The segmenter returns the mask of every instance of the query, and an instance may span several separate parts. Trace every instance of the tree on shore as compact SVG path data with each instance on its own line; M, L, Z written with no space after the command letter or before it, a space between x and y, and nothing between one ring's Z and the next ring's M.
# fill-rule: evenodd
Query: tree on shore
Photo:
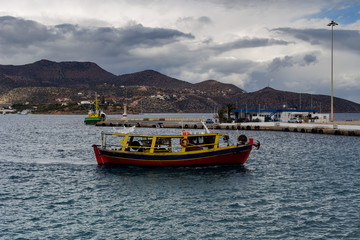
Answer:
M222 122L226 121L226 120L224 116L224 115L226 111L223 107L222 109L218 110L218 114L219 122L222 123Z
M219 121L222 122L232 121L231 120L231 116L230 118L231 112L231 110L236 108L234 104L232 103L227 103L225 108L221 108L218 112Z
M226 104L227 116L227 120L229 121L231 119L230 114L231 114L231 110L236 109L235 105L232 103L228 103Z

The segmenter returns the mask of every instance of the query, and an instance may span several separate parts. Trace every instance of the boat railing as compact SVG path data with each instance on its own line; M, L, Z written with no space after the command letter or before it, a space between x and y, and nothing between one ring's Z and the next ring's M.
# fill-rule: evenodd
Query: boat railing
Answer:
M152 147L149 145L140 145L140 146L137 144L133 145L129 144L127 144L124 150L125 151L138 152L148 152L161 153L182 152L195 151L212 149L214 148L214 144L190 144L186 146L180 146L182 145L177 146L161 145L159 145ZM107 147L111 147L115 150L122 150L121 146L109 145L107 145Z
M191 135L185 136L164 136L130 135L120 134L106 133L102 133L102 148L117 151L135 152L164 153L186 152L193 151L199 151L203 150L216 149L218 146L218 141L215 140L215 137L210 141L199 142L198 140L194 142L191 138L195 136ZM188 138L187 141L183 142L182 141L184 138Z

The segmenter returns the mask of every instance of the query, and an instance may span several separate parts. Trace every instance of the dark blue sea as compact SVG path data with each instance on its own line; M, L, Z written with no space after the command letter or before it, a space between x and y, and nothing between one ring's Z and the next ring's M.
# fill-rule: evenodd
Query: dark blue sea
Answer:
M245 131L240 132L261 141L260 151L253 151L245 165L240 167L163 168L159 169L130 167L126 168L104 168L97 165L91 145L100 143L100 131L112 131L112 128L89 126L83 125L84 115L0 115L0 239L360 239L360 137L287 132ZM138 133L177 133L180 129L148 129L138 128ZM230 132L230 137L235 138L236 132Z

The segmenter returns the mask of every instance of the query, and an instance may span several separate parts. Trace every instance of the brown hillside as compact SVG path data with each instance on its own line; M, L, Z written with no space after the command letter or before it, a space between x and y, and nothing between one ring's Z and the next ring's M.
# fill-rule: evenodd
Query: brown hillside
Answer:
M126 74L118 76L118 84L120 84L126 86L152 86L160 88L168 89L172 89L191 88L192 84L184 81L169 77L158 72L151 70L146 70L144 71L130 74Z
M193 89L210 92L216 92L221 93L219 92L226 93L230 92L235 93L245 93L245 91L239 88L232 84L227 84L219 82L215 80L207 80L202 82L194 84L193 85Z
M64 62L58 63L46 60L42 60L34 63L19 66L9 65L0 65L0 94L11 89L19 87L70 87L68 86L77 87L89 87L97 85L101 82L107 82L111 83L115 82L116 76L104 70L94 63L88 62Z
M228 103L233 103L239 108L283 108L307 108L316 109L322 112L330 112L330 96L274 90L268 87L255 92L248 93L232 84L226 84L213 80L209 80L194 84L166 76L158 72L151 70L116 76L104 70L94 63L88 62L54 62L46 60L42 60L37 62L20 66L6 65L0 65L0 103L7 103L44 105L52 103L61 103L65 101L75 104L81 100L92 100L96 93L111 103L122 105L125 101L134 109L142 110L146 112L212 112L223 107ZM334 98L334 112L360 112L360 104L338 98Z
M285 108L308 109L315 109L321 112L330 112L330 96L313 94L303 93L297 93L286 91L282 91L278 90L268 87L267 87L258 91L249 93L243 96L240 96L242 107L246 106L252 108L258 109L260 104L260 108L280 108L287 107ZM344 99L334 97L334 112L360 112L360 104L355 103Z

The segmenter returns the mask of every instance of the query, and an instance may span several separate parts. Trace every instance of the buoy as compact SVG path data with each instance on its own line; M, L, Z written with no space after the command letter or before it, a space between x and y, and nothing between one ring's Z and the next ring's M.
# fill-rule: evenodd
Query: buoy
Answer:
M186 138L182 138L180 141L181 146L183 147L187 147L189 143L188 139Z

